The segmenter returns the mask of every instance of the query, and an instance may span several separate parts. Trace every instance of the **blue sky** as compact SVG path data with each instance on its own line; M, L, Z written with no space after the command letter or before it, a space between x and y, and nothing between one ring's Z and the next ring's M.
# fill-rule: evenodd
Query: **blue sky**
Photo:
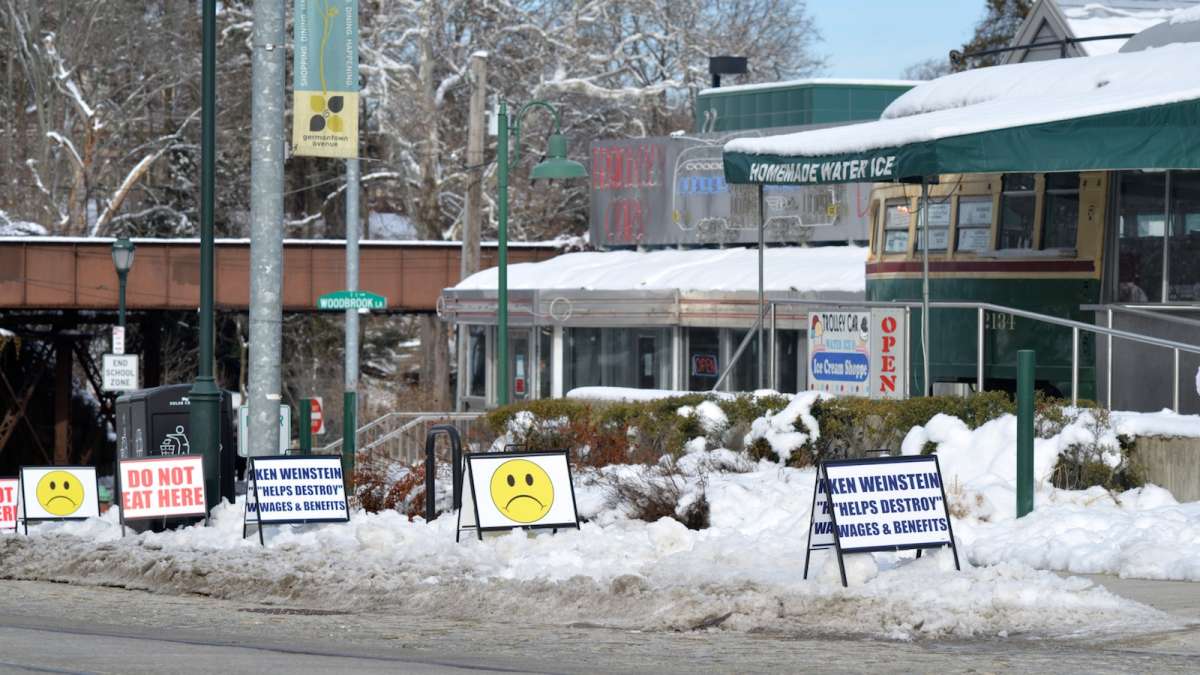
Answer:
M808 9L824 39L816 45L816 51L827 57L827 69L820 75L832 77L896 78L909 65L931 57L945 57L950 49L958 48L972 35L975 23L984 15L985 0L809 0Z

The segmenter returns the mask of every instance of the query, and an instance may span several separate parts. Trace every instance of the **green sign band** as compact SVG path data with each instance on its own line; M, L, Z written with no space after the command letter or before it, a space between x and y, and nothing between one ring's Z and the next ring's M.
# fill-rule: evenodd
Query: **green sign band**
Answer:
M340 291L319 296L317 310L340 311L354 309L383 310L387 308L387 302L384 296L364 291Z

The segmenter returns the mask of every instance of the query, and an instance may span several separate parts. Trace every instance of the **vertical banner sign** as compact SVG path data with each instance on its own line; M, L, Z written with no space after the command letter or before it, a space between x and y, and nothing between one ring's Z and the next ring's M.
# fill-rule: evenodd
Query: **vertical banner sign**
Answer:
M341 158L358 157L359 86L358 67L358 31L357 0L294 0L294 86L293 143L295 155Z
M16 530L18 521L19 480L14 478L0 479L0 530Z
M869 355L870 314L866 312L853 312L831 311L827 312L813 312L809 314L808 346L809 352L808 375L809 389L844 395L868 396L870 362Z
M880 399L902 399L907 397L908 386L907 377L907 344L906 311L902 308L873 308L870 312L870 397Z

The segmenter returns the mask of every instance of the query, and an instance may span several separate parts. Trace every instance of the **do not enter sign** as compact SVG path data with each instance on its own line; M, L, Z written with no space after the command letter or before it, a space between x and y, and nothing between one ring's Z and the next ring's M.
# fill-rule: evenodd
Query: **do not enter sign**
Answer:
M314 435L320 435L325 433L325 424L323 414L323 405L321 397L312 397L311 420L311 433Z

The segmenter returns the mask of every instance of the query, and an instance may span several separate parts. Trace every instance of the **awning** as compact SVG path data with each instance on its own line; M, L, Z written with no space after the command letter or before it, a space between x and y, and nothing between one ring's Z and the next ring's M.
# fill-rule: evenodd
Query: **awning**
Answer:
M725 145L724 165L727 182L792 185L901 180L954 173L1035 172L1132 169L1200 169L1200 43L1174 45L1142 52L991 67L950 75L916 87L893 102L878 121L768 137L736 139Z

